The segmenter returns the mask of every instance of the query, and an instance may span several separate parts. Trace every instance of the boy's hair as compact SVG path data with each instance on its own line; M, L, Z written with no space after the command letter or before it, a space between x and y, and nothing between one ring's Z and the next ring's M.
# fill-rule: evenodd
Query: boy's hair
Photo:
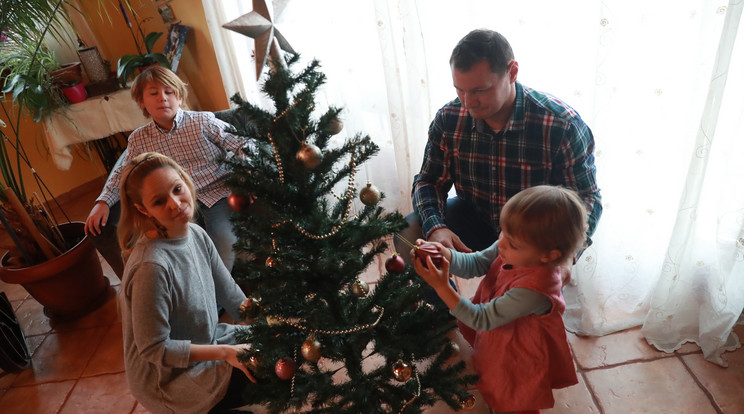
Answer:
M544 252L559 250L562 255L552 263L559 263L565 261L574 256L579 249L585 246L588 226L588 215L584 204L576 192L562 187L544 185L540 185L523 190L508 200L500 213L500 226L513 237L530 245Z
M460 71L468 71L476 64L483 60L487 60L492 73L496 73L502 75L506 73L510 62L515 58L511 47L507 39L496 31L484 29L477 29L472 31L460 40L453 50L449 61L451 66Z
M192 180L179 164L172 159L162 154L155 152L147 152L135 156L130 164L126 166L122 174L120 189L121 216L117 231L120 247L125 257L127 257L138 240L146 231L156 229L155 224L135 207L135 203L142 206L142 191L144 180L153 172L161 168L170 168L177 172L191 192L194 202L194 208L196 208L196 191Z
M159 65L153 65L141 72L134 80L131 86L131 96L138 104L142 105L144 92L145 87L147 83L158 83L173 89L177 97L185 101L187 96L187 91L186 84L171 70ZM145 117L151 116L143 106L142 110Z

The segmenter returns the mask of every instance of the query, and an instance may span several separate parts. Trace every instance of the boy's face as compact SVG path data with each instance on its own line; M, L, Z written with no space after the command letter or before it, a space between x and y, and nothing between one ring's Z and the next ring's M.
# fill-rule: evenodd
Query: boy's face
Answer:
M156 123L165 129L170 130L172 126L176 114L182 103L182 98L177 96L176 91L171 88L156 82L149 82L145 84L143 92L142 101L140 104L142 108L146 109Z

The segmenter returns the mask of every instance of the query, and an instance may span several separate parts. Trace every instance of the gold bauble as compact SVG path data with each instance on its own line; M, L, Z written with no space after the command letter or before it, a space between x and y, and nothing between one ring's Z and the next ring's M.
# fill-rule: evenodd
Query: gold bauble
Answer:
M360 279L358 279L352 284L351 288L351 292L357 297L364 297L368 294L369 290L369 285L364 281Z
M475 408L476 402L476 397L473 395L471 395L465 399L460 401L460 407L465 411L471 411Z
M344 126L343 122L339 119L337 118L332 119L329 124L331 135L335 135L339 133L343 130Z
M239 310L240 316L244 319L250 319L255 318L258 314L260 310L260 299L252 297L250 297L245 300L241 303Z
M411 378L412 372L412 367L401 359L398 359L393 365L392 369L394 378L398 381L403 382L407 381Z
M381 197L381 193L379 189L372 184L373 183L368 182L366 186L359 191L359 197L363 204L369 206L373 206L380 202Z
M303 342L301 349L301 353L304 359L311 362L317 362L321 357L321 343L312 336Z
M267 257L267 260L266 258L265 263L266 267L273 268L276 264L276 260L272 257Z
M296 159L300 161L307 169L311 170L317 167L321 163L322 159L322 152L317 146L303 142L301 147L296 155Z

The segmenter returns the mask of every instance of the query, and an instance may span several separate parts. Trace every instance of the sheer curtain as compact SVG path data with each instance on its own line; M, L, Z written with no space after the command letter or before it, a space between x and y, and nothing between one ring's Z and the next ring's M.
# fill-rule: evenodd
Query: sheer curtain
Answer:
M595 133L598 175L605 209L594 238L595 242L575 267L573 281L565 288L567 328L579 334L602 335L640 325L649 343L669 352L688 340L700 344L707 359L725 366L721 353L740 345L731 330L744 307L744 195L743 143L744 87L740 74L744 72L744 35L740 26L742 1L704 1L577 0L566 2L539 0L511 2L489 0L451 1L337 0L287 1L282 13L274 17L275 25L304 59L319 58L329 81L318 101L346 108L342 115L345 127L338 139L364 131L380 145L380 155L360 169L358 182L370 181L387 194L382 206L410 213L410 184L421 163L429 123L438 108L455 97L448 61L452 48L469 30L482 27L498 30L510 40L520 65L519 82L556 95L576 108ZM271 105L259 94L252 57L253 39L221 29L221 25L253 9L245 0L203 1L228 95L238 92L255 103Z

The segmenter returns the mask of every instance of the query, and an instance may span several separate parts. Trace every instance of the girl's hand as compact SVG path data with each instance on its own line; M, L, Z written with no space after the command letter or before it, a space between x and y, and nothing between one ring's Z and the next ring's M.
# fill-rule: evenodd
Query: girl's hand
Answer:
M230 345L228 348L227 356L225 360L231 365L241 370L247 377L251 382L256 383L256 380L244 364L238 360L237 355L241 353L249 351L251 348L250 344L240 344L236 345Z
M442 256L446 259L451 262L452 255L452 251L447 247L442 244L442 243L434 241L428 241L421 239L417 239L415 243L417 247L425 244L430 244L436 246ZM413 261L415 261L415 253L413 249L412 249L411 253Z
M450 264L449 260L445 257L442 258L442 265L441 269L437 268L432 261L431 256L426 256L426 267L419 258L414 257L413 262L416 273L422 277L431 287L438 291L442 288L449 286L449 268Z

